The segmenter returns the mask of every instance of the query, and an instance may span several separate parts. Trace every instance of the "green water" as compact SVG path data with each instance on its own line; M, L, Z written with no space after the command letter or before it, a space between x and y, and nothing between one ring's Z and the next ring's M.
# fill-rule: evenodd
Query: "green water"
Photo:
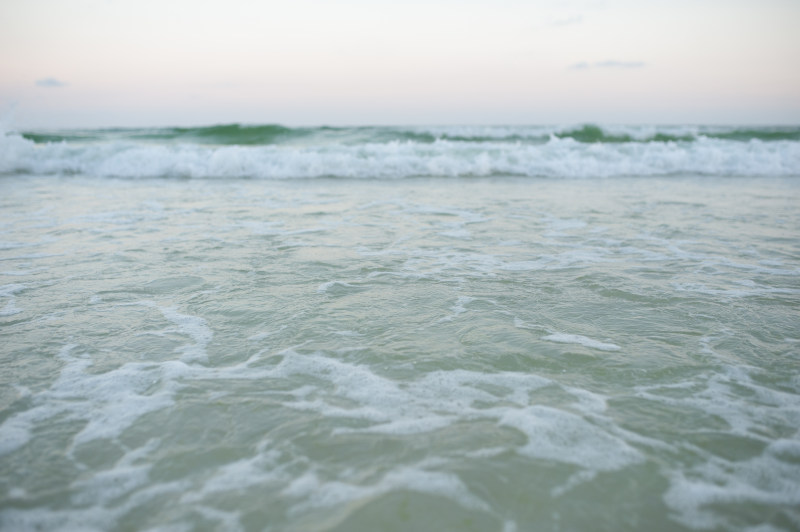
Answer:
M113 141L135 141L153 143L187 143L208 145L254 146L280 144L308 145L315 144L342 144L408 142L427 144L439 141L481 143L545 144L552 139L571 139L579 143L602 144L670 142L690 143L710 139L741 142L758 141L768 142L800 140L800 127L792 126L727 126L658 126L646 127L620 126L612 128L589 124L574 126L523 126L399 127L288 127L276 124L258 125L236 123L201 127L129 128L42 131L29 131L22 134L24 138L39 144L68 142L89 143Z
M7 530L498 530L800 530L800 209L800 185L792 178L449 179L261 181L122 180L76 177L5 176L0 182L0 528Z

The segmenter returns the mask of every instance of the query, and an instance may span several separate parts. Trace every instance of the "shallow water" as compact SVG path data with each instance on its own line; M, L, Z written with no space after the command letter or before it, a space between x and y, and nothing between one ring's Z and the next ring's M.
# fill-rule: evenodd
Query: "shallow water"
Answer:
M193 530L684 530L800 530L800 182L795 178L659 177L557 180L509 178L363 180L191 180L15 176L0 177L0 381L0 529Z

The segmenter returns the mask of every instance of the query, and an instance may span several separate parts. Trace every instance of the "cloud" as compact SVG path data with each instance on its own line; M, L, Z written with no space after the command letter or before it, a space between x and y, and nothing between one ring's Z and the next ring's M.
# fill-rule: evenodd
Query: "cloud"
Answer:
M586 70L592 68L628 69L636 69L645 67L646 63L639 61L629 61L608 60L602 61L591 63L584 61L573 64L569 66L569 69L574 70Z
M595 63L594 66L604 68L641 68L645 66L645 63L641 61L623 61L609 60Z
M64 87L68 84L64 82L52 77L45 78L41 79L35 81L36 86L48 88L57 88Z
M576 15L560 19L554 20L551 24L551 26L558 27L571 25L578 24L583 22L583 15Z

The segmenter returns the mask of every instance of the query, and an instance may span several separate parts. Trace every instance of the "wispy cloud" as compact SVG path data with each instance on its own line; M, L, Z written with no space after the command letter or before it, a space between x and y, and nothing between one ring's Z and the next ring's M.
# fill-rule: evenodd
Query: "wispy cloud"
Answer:
M590 63L585 61L575 63L569 66L569 69L574 70L585 70L593 68L616 69L637 69L645 67L647 63L640 61L629 61L608 60L602 61Z
M35 81L36 86L48 88L57 88L64 87L68 84L64 82L52 77L45 78L41 79Z
M555 27L559 27L577 24L582 23L584 19L582 15L576 15L572 16L558 19L552 21L550 25Z
M641 68L645 66L645 63L641 61L623 61L609 60L595 63L594 66L602 68Z

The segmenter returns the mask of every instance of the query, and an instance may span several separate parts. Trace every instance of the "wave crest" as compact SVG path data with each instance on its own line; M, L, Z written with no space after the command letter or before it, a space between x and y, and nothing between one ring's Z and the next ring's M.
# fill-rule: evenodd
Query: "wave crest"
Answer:
M745 176L800 176L800 141L781 139L770 141L751 139L746 142L720 137L740 135L734 130L719 131L717 135L699 134L694 141L680 140L690 134L683 130L606 130L589 125L557 134L542 128L468 127L403 129L397 128L289 128L274 125L242 126L236 124L203 128L171 128L159 130L116 130L72 131L44 142L45 136L31 139L31 134L4 133L0 137L0 174L25 174L36 175L67 174L133 178L268 178L273 179L329 177L372 178L501 176L546 177L586 177L692 175ZM521 142L522 133L539 141ZM647 138L670 139L643 141ZM631 140L634 133L641 139Z

